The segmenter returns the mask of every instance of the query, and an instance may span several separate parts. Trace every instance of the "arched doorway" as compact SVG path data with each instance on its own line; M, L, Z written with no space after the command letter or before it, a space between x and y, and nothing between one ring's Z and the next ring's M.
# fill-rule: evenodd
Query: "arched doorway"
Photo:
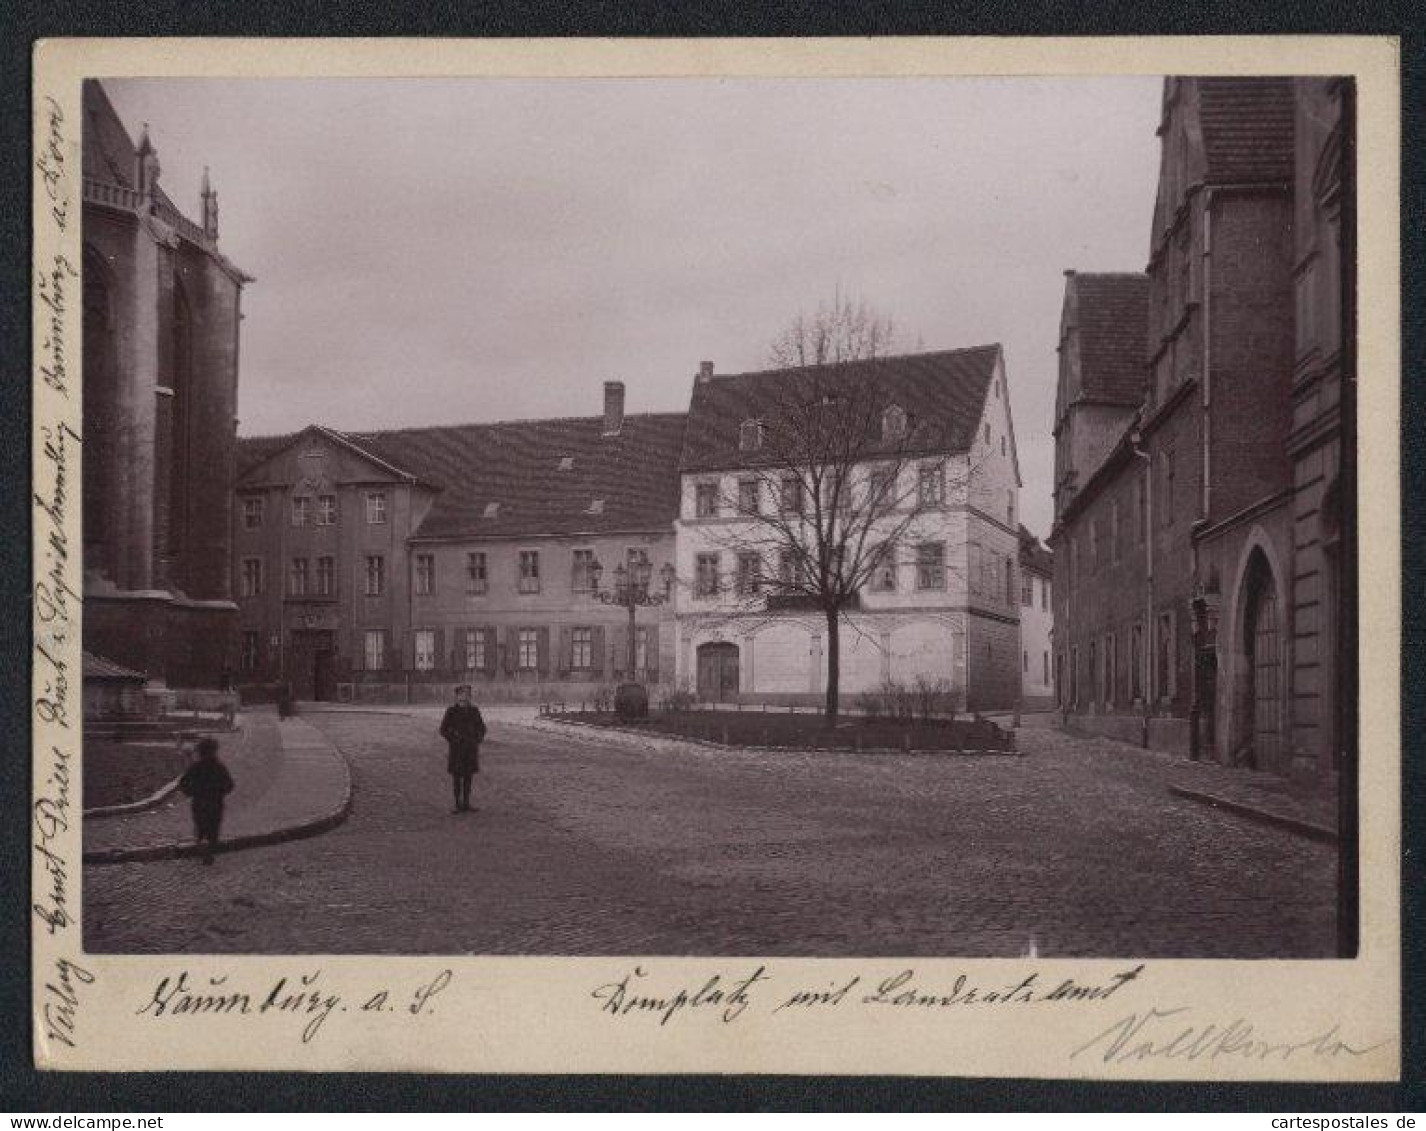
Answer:
M1245 719L1248 725L1243 746L1244 761L1255 769L1270 770L1278 768L1281 758L1283 731L1282 693L1283 685L1282 612L1270 567L1260 552L1254 552L1247 574L1243 645L1247 681Z
M739 691L739 651L737 645L729 642L711 642L699 646L697 650L697 691L700 700L713 702L732 701Z

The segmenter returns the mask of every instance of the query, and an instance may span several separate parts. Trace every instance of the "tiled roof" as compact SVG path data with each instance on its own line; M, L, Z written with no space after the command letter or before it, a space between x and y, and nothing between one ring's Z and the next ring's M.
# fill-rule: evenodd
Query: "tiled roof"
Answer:
M124 667L106 658L83 650L82 655L82 678L87 681L107 680L137 681L142 682L146 680L146 674Z
M684 414L625 415L619 435L605 436L603 416L406 429L365 433L335 433L357 448L436 489L434 502L412 538L496 537L645 530L670 528L678 510L678 459L686 418ZM244 439L239 442L239 473L248 472L292 442L292 435ZM566 458L573 466L560 470Z
M1053 552L1022 524L1018 529L1019 545L1019 558L1022 565L1034 572L1046 577L1053 576Z
M958 452L970 446L1000 353L999 344L971 348L882 358L827 366L820 374L828 388L843 382L862 391L869 386L875 391L871 412L894 403L906 410L923 449ZM746 420L765 419L778 411L779 397L805 370L791 369L718 376L695 381L681 463L683 470L708 470L749 465L756 457L740 448L740 427Z
M82 172L85 177L133 189L133 175L135 168L135 145L99 81L90 79L83 82L82 93L84 124L82 131Z
M1293 79L1284 77L1211 77L1198 79L1199 117L1204 149L1206 180L1212 184L1289 180L1293 176L1294 134Z
M1073 277L1077 298L1077 320L1082 398L1133 405L1141 403L1146 390L1148 357L1148 312L1149 286L1148 275L1141 273L1106 273L1102 274L1077 274Z

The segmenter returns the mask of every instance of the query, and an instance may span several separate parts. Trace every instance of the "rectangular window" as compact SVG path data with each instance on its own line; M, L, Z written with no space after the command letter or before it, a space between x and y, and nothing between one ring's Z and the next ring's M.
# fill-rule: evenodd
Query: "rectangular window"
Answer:
M335 577L334 558L330 556L321 556L317 558L316 575L316 593L320 596L333 596L335 592Z
M435 580L435 565L434 554L415 554L415 593L419 596L428 596L434 594Z
M1048 651L1042 651L1042 667L1043 669L1042 682L1048 685L1050 681L1049 662L1049 658Z
M1105 637L1105 703L1112 704L1116 698L1116 684L1118 675L1117 666L1117 641L1115 635L1111 634Z
M1161 613L1158 619L1157 630L1157 670L1156 693L1158 698L1166 700L1172 698L1174 681L1173 664L1173 621L1171 613Z
M414 650L415 668L419 671L433 671L436 666L436 655L435 632L431 630L417 630L414 634Z
M291 500L291 524L294 528L308 525L310 518L310 509L311 499L307 496L294 496Z
M256 630L244 630L242 638L241 665L242 671L250 673L256 671L259 665L260 651L260 636Z
M487 567L486 554L482 552L468 552L467 557L467 594L484 594L487 590Z
M945 549L943 543L932 543L928 542L917 545L917 588L922 590L945 589L945 567L944 563Z
M386 524L386 494L382 492L368 492L366 496L366 523L371 524Z
M635 642L635 666L638 671L649 671L649 628L645 626L636 627Z
M540 592L539 552L532 550L519 551L519 572L517 586L519 593L527 594Z
M366 559L366 577L365 592L367 596L381 596L384 592L384 557L377 555L368 555Z
M784 514L802 514L804 509L804 496L802 479L795 475L789 475L782 479L780 485L780 508Z
M886 543L877 548L871 572L871 590L878 592L895 592L897 580L896 571L896 552L894 544Z
M263 587L262 580L262 560L258 558L244 558L242 562L242 595L246 597L253 597L261 595Z
M735 583L736 593L740 596L756 595L761 589L761 556L754 552L742 552L737 555L737 567Z
M331 526L337 523L337 497L333 494L324 494L317 497L317 526Z
M249 529L254 529L262 527L264 499L260 496L250 496L243 499L243 508L244 528Z
M715 553L701 553L696 556L696 576L695 595L701 597L717 596L719 589L719 555Z
M696 484L695 491L695 517L704 518L716 517L718 513L718 483L705 482Z
M1034 604L1034 576L1026 572L1022 572L1021 583L1021 604L1023 607L1032 608Z
M1111 503L1110 520L1110 549L1112 562L1116 564L1120 561L1120 510L1119 501L1116 497Z
M309 570L309 563L306 557L292 559L291 565L289 591L292 596L304 596L308 593Z
M1005 560L1005 603L1013 608L1015 601L1014 591L1015 581L1014 560L1008 556Z
M784 548L779 551L778 560L778 582L786 590L792 590L797 584L800 578L800 571L798 563L798 554L793 550Z
M1143 699L1143 665L1144 661L1143 644L1143 629L1141 624L1135 624L1131 630L1130 682L1132 699L1137 701Z
M594 589L594 583L592 566L595 560L594 551L590 549L575 549L572 555L572 565L571 588L577 592L586 592Z
M945 490L944 469L941 465L921 466L918 472L918 501L920 506L925 507L938 506L944 504Z
M571 641L571 667L575 669L588 669L592 667L593 633L591 628L585 627L579 627L572 630Z
M1042 579L1041 584L1041 606L1042 610L1049 610L1051 599L1051 582Z
M866 496L867 506L873 514L883 514L896 508L896 467L874 466L867 471L866 484Z
M380 630L369 630L364 633L364 650L363 655L365 669L371 671L382 670L385 666L384 632Z
M538 663L538 630L533 628L523 628L518 631L517 643L518 647L518 667L523 670L532 670L536 668Z
M760 512L759 485L756 479L739 480L738 489L738 505L739 513L747 515L756 515Z
M486 642L485 633L478 629L470 628L465 630L465 656L467 669L474 670L483 670L487 667L486 658Z
M1102 700L1101 675L1097 659L1097 646L1095 641L1091 640L1089 644L1088 659L1092 691L1091 704Z

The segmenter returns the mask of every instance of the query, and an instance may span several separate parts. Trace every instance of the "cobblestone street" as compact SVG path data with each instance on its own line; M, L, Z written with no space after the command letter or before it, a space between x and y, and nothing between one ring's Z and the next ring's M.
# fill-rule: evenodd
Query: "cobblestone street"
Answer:
M888 955L1059 956L1320 957L1334 950L1335 848L1170 796L1165 786L1173 760L1040 728L1019 732L1026 758L734 752L679 744L654 748L580 732L550 734L495 716L476 783L476 813L453 815L437 714L415 708L412 714L308 713L352 762L355 808L345 824L317 838L224 855L211 868L184 859L87 868L85 875L86 948L106 952Z

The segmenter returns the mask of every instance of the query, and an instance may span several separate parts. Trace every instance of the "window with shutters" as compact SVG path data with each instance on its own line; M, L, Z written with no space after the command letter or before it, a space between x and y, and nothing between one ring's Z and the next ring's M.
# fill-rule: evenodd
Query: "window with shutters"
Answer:
M414 635L414 648L415 668L419 671L433 671L436 666L436 651L435 632L431 630L417 630Z
M591 628L585 627L577 627L572 630L571 639L571 667L575 669L590 669L593 665L593 632Z
M484 670L487 666L486 639L483 630L471 628L465 630L465 652L466 668L473 670Z
M518 654L517 665L522 670L534 670L538 664L538 630L533 628L523 628L518 631L517 643L518 647Z

